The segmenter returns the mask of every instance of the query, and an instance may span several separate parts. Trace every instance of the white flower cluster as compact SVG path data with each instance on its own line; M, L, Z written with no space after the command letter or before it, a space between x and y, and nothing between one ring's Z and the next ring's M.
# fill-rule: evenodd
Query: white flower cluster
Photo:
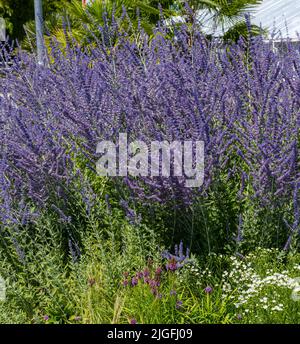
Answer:
M220 268L225 261L227 265L227 270L222 271L221 279L208 268L202 268L197 260L193 259L181 269L175 272L179 281L184 282L188 278L194 278L196 286L203 287L208 280L214 290L219 289L222 293L223 300L231 300L235 306L238 317L243 317L251 314L256 318L262 316L257 314L257 310L261 310L266 317L269 314L278 314L289 309L290 304L286 302L289 298L291 301L300 301L300 276L297 278L300 268L299 264L290 265L288 270L281 270L275 265L273 269L267 269L264 264L264 260L269 261L269 256L275 254L276 256L280 253L278 250L263 249L255 253L249 254L245 257L241 256L231 256L228 263L228 257L214 254L216 261L220 261ZM262 262L255 263L258 257Z
M255 306L269 311L270 313L275 312L279 312L284 310L284 305L279 302L280 296L278 292L279 288L287 288L291 293L294 289L294 288L300 285L300 281L289 276L287 271L275 272L272 270L267 270L264 276L260 276L254 269L251 263L246 261L233 256L230 259L232 268L230 272L224 271L222 275L222 284L223 298L228 298L229 294L232 294L233 289L235 291L236 299L235 307L239 309L240 307L244 308L248 306L249 302L255 298ZM260 295L266 295L265 290L271 290L269 297ZM250 310L246 308L243 312L247 314ZM293 268L296 270L300 270L298 265ZM271 289L265 289L271 287Z

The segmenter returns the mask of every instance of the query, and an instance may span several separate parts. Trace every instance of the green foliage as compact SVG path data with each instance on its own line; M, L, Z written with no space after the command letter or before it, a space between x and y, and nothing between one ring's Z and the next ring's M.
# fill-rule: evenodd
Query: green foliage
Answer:
M212 25L224 28L224 39L237 41L240 36L247 37L249 30L245 21L245 14L254 9L261 1L259 0L240 0L228 1L208 0L188 1L193 13L187 11L183 2L174 0L165 0L161 1L155 0L140 1L122 0L108 1L96 0L86 7L83 8L81 0L65 0L61 2L47 0L43 2L45 17L46 44L49 45L51 37L55 37L64 47L66 44L66 36L74 39L82 45L88 45L96 39L100 37L99 26L104 26L104 14L107 13L109 18L113 15L117 18L123 17L125 8L129 21L123 19L122 24L127 33L131 28L133 36L137 28L141 27L150 35L152 35L153 29L162 16L166 19L178 16L184 17L188 23L194 23L196 11L205 9L210 12L213 18ZM35 26L32 12L21 21L17 21L23 25L18 32L17 37L24 38L23 23L25 27L27 37L23 44L25 48L34 48L35 44ZM251 29L253 35L261 33L261 29L252 24ZM197 25L201 23L201 17L198 16ZM14 18L14 12L10 15ZM16 37L15 32L12 37ZM28 8L32 8L31 4Z
M21 42L25 36L24 25L29 22L34 20L34 0L0 0L0 17L2 17L6 20L7 32L11 39L17 39ZM62 11L66 4L70 0L43 0L43 10L46 21L52 14L52 13Z
M34 17L33 4L33 0L22 0L17 1L13 0L0 0L0 16L4 18L6 22L7 32L10 38L17 39L21 40L24 36L23 24L29 20L33 19Z
M104 20L104 15L108 14L109 19L114 15L116 19L122 17L125 8L129 20L123 20L122 23L123 26L129 33L130 29L134 30L141 26L147 33L151 34L154 26L158 21L161 15L168 17L176 13L170 9L174 1L162 1L160 5L162 6L162 13L160 13L159 2L155 0L153 1L124 0L108 1L96 0L84 8L80 0L71 0L65 3L65 6L48 11L45 17L45 29L46 33L45 38L47 44L49 44L49 40L53 35L64 47L66 44L66 36L75 40L83 46L90 44L100 37L99 26L109 25ZM24 41L24 46L28 48L35 45L34 39L35 35L34 21L26 23L25 27L28 38Z
M188 263L176 271L162 271L158 290L159 294L154 295L149 285L140 280L136 286L122 286L125 271L129 276L129 280L139 271L149 270L152 277L157 267L164 267L165 262L160 254L162 250L154 234L150 232L148 236L139 235L143 231L119 219L119 226L123 226L123 236L121 242L117 242L112 232L109 239L103 237L100 231L90 232L83 240L83 250L79 260L73 261L71 255L65 262L62 258L62 252L58 245L59 240L51 229L47 235L47 243L43 242L41 233L51 226L45 219L37 224L40 234L33 240L28 240L31 250L22 244L26 254L25 263L13 265L6 261L1 263L0 272L7 282L7 300L0 302L0 323L124 323L129 323L134 319L139 323L178 324L207 323L300 323L300 304L290 298L294 288L291 283L300 273L300 254L290 254L283 256L280 251L259 249L243 258L225 255L212 254L199 261L195 256L191 257ZM204 291L207 286L211 286L211 292Z
M200 9L199 19L195 21L201 26L201 10L207 11L211 17L211 25L215 28L222 29L223 35L222 34L224 40L238 41L240 36L247 37L249 33L250 28L252 35L262 34L263 30L255 25L250 25L246 23L246 16L254 10L258 5L262 3L262 0L210 0L206 1L192 0L189 2L194 16ZM194 19L190 15L190 20L194 21Z

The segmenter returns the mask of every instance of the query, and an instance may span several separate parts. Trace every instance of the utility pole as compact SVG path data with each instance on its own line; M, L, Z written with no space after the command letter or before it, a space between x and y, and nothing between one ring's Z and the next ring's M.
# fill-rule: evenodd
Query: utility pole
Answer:
M34 0L35 17L36 35L37 51L38 63L39 65L43 65L45 61L45 54L44 39L43 34L44 36L44 32L43 25L44 27L43 21L42 0Z
M0 40L1 42L5 42L6 40L6 25L5 21L1 16L0 18Z

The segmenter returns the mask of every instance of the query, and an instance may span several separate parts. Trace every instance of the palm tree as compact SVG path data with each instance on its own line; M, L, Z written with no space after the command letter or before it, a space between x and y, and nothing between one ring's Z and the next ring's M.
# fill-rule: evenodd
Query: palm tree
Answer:
M53 35L62 45L66 45L66 37L70 35L83 45L89 45L94 43L96 37L100 38L99 26L103 26L105 18L103 13L107 13L109 19L114 14L116 18L121 18L125 7L130 22L124 19L121 23L125 29L129 30L130 24L134 31L139 25L151 36L154 27L160 19L161 14L166 18L182 17L188 22L196 21L200 28L207 22L210 26L208 34L213 35L216 30L221 28L221 35L225 38L236 39L241 35L245 35L248 31L244 15L263 1L261 0L189 0L188 4L191 10L187 11L184 0L95 0L87 6L82 6L82 0L64 1L65 7L59 12L54 12L46 18L46 43ZM25 43L28 48L30 41L34 44L34 36L35 34L34 23L31 22L25 25L28 39ZM253 31L259 32L259 28L252 26ZM68 24L71 29L68 29Z
M239 38L239 36L246 36L250 28L253 34L257 34L261 33L261 28L258 27L247 22L246 18L247 14L251 14L260 3L264 0L190 0L189 3L191 9L194 15L194 18L200 26L204 27L204 31L208 32L212 36L221 36L225 39L230 39L235 40Z
M103 26L106 20L114 15L116 18L120 18L124 13L124 9L126 9L126 14L131 22L123 20L122 24L127 30L130 24L134 30L140 25L148 34L152 34L153 27L158 21L162 12L164 16L169 17L177 13L169 8L174 2L174 0L142 0L95 0L87 6L82 6L82 0L73 0L69 3L65 3L65 7L62 11L53 13L45 19L46 32L48 32L45 38L48 43L50 36L55 36L58 41L64 45L66 44L66 37L70 35L83 45L90 44L89 42L93 42L95 37L99 37L99 26ZM29 22L25 26L28 38L25 43L26 47L34 43L34 39L35 31L33 22ZM158 9L160 1L162 5L162 10ZM107 16L103 16L106 12Z

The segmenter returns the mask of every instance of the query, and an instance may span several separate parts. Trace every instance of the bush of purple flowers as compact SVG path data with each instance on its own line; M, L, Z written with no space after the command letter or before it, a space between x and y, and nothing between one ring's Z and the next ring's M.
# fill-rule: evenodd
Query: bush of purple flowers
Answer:
M48 66L38 66L33 55L22 52L15 58L14 63L5 70L0 81L0 223L1 227L24 225L44 207L51 207L55 197L67 201L67 188L83 172L73 166L76 158L85 159L85 167L95 174L96 146L101 139L117 141L119 133L126 132L131 140L138 139L148 142L152 140L203 140L205 144L205 173L204 184L196 190L184 187L185 177L127 178L122 180L135 197L148 203L170 203L188 206L201 197L205 198L222 178L235 183L238 202L256 199L260 207L266 206L272 209L284 209L288 214L281 229L285 238L285 248L289 247L291 241L299 226L299 191L300 185L299 146L300 62L298 49L287 43L287 51L280 54L272 51L272 43L264 41L262 37L252 38L247 42L242 39L236 44L226 45L206 39L197 29L191 35L189 28L182 26L172 39L165 28L159 26L152 39L141 31L138 41L131 41L115 22L112 26L114 37L119 37L114 47L106 39L87 51L71 42L63 52L54 41ZM53 206L66 223L69 219L60 207Z

